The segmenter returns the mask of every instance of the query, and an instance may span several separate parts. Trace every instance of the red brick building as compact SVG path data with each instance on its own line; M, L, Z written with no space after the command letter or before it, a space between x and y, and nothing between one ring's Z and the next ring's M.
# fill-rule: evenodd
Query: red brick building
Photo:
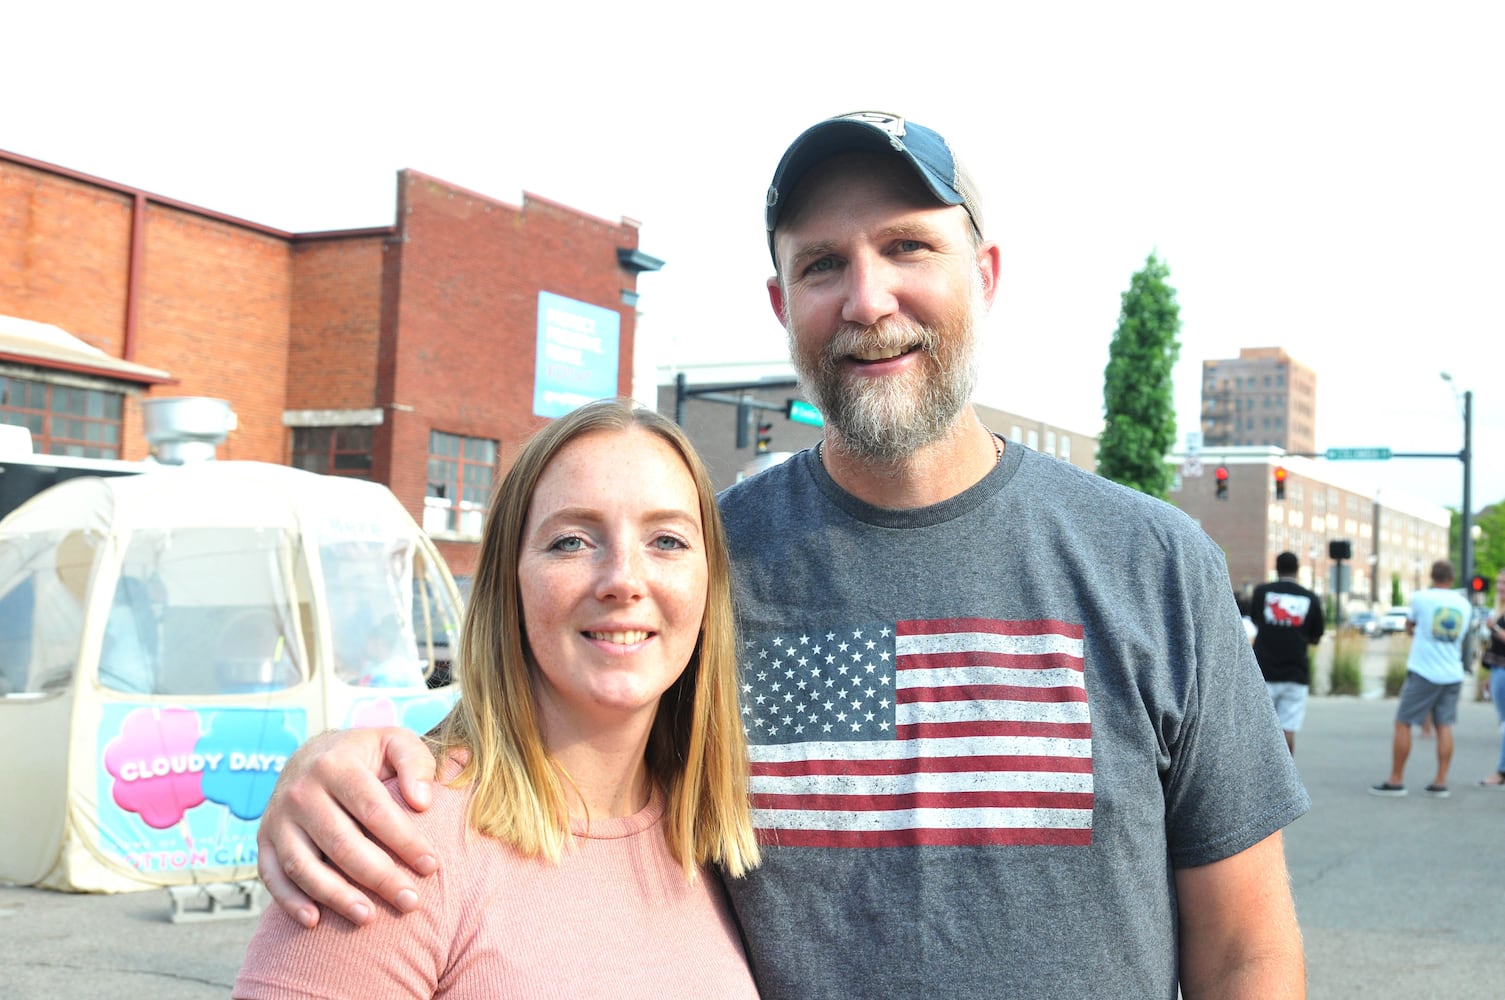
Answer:
M37 452L133 460L147 456L139 400L159 396L210 396L230 401L238 424L219 451L220 458L267 461L385 482L437 540L457 576L473 571L480 517L494 478L529 432L582 397L630 393L637 275L663 263L639 252L636 221L609 222L529 194L515 207L411 170L399 172L395 226L334 232L288 233L9 153L0 152L0 315L59 327L103 355L49 351L21 336L0 336L0 422L29 426Z

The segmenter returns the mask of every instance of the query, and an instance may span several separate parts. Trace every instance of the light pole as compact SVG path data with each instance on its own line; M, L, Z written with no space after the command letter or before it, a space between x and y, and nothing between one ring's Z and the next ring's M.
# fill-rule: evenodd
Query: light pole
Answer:
M1462 392L1462 411L1464 427L1463 448L1459 456L1463 464L1462 503L1462 512L1460 536L1460 579L1465 582L1473 577L1473 558L1471 480L1472 390ZM1442 371L1441 377L1453 390L1456 400L1459 395L1451 374Z

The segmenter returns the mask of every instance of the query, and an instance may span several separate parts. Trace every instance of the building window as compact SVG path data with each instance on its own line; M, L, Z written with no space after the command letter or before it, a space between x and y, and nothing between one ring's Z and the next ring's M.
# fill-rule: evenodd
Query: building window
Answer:
M0 376L0 422L26 427L30 432L36 453L90 458L119 459L123 393L22 379L11 376Z
M1056 455L1056 436L1054 431L1047 431L1045 435L1045 453L1052 456Z
M371 475L373 427L365 426L293 427L292 466L315 473L370 480Z
M1064 461L1070 461L1071 446L1071 440L1069 436L1062 434L1059 440L1058 449L1058 457Z
M1032 450L1039 451L1039 435L1037 430L1032 429L1028 431L1026 445Z
M430 534L458 534L470 537L480 536L493 481L498 451L496 441L432 431L431 435L423 527Z

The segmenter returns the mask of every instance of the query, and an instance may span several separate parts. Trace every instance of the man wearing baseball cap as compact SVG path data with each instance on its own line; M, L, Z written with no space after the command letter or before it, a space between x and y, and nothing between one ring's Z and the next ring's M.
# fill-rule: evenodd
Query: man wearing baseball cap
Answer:
M727 886L764 997L1258 997L1304 997L1304 966L1279 831L1309 807L1242 628L1221 552L1191 521L1169 506L992 435L972 409L978 335L1001 275L999 246L987 239L978 194L943 136L894 114L861 112L824 120L800 135L782 157L764 201L775 274L766 284L804 390L826 417L824 441L720 495L736 575L744 718L764 865ZM369 902L316 854L405 910L419 906L412 874L369 849L347 809L416 871L434 863L372 774L373 761L427 779L433 762L413 737L390 731L323 738L289 762L262 826L261 873L279 902L307 922L319 901L357 919Z

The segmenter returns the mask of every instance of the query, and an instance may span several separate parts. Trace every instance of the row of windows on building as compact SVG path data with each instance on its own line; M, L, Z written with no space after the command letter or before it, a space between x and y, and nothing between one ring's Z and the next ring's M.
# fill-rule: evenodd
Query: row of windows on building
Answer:
M123 394L96 389L24 379L0 374L0 422L28 428L36 452L73 457L110 459L119 458Z
M430 436L422 527L428 534L480 537L500 452L497 441L432 430ZM292 428L292 465L313 473L369 479L371 475L374 427L367 425L348 426L300 427Z
M29 430L35 453L98 459L120 459L124 393L0 374L0 423L22 426ZM498 459L498 443L492 440L431 431L423 528L431 533L479 537ZM373 426L294 427L291 432L291 466L315 473L365 479L372 477Z
M1043 447L1040 432L1034 428L1024 433L1020 425L1011 425L1009 439L1022 442L1030 449L1069 462L1071 455L1071 440L1069 435L1062 434L1058 436L1055 431L1048 430L1044 432Z
M1278 373L1274 375L1266 374L1262 376L1239 376L1232 379L1232 388L1237 391L1254 390L1261 388L1285 388L1285 375ZM1217 392L1219 387L1214 371L1210 373L1206 387L1206 392L1210 394ZM1222 387L1225 391L1229 386L1229 380L1223 378Z

